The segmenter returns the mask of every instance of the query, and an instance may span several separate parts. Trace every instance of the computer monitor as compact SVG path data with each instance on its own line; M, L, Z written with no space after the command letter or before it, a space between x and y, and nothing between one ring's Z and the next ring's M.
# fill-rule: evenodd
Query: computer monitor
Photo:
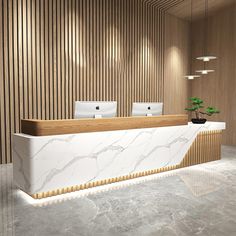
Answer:
M155 103L153 102L149 103L139 102L135 102L133 103L132 112L132 116L157 116L162 115L163 103Z
M112 117L116 117L117 113L117 102L115 101L108 101L110 102L104 101L76 101L75 104L75 112L74 117L75 119L86 118L95 118Z

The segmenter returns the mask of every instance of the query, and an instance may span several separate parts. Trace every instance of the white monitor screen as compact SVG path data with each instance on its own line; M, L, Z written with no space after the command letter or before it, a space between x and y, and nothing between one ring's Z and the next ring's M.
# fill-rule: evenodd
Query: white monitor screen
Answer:
M84 118L95 118L112 117L116 117L117 113L117 102L115 101L108 102L104 101L76 101L75 104L75 113L74 117L75 119Z
M148 103L137 102L133 103L132 112L132 116L155 116L162 115L163 103L152 103L154 102Z

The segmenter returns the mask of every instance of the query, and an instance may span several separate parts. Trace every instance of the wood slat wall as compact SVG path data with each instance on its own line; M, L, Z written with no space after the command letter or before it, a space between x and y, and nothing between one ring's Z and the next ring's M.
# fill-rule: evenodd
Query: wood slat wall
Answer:
M118 112L119 116L129 116L133 101L164 101L164 80L165 28L165 11L161 10L169 8L170 4L166 5L162 2L161 9L144 1L128 0L13 0L0 0L0 163L11 163L11 133L20 131L20 119L65 119L73 117L75 100L115 100L119 103ZM182 109L177 112L182 114ZM172 0L173 4L178 1ZM188 33L186 28L185 37Z
M188 98L190 95L190 87L191 81L186 80L183 76L187 73L190 65L188 56L190 51L189 38L185 35L188 35L188 23L186 20L185 22L173 16L167 14L165 18L165 52L164 63L165 67L164 72L164 94L165 114L178 114L179 112L183 113L188 103Z
M178 4L174 5L173 5L168 9L168 13L169 13L175 16L186 20L190 20L191 16L190 6L191 4L191 0L179 0ZM236 0L208 0L208 13L209 15L213 15L218 11L222 10L227 7L234 4ZM204 18L205 12L205 0L192 0L193 12L193 20L199 20L200 18ZM148 0L151 1L160 1L158 0Z
M208 21L208 31L207 44L208 54L216 56L218 58L207 63L206 68L216 70L214 72L204 76L191 82L191 95L200 97L205 101L205 105L214 106L221 110L220 114L205 118L215 121L225 121L227 127L223 134L223 144L230 145L236 145L236 99L235 101L236 93L236 71L235 67L236 55L236 3L235 5L220 11L211 16ZM205 22L202 20L195 22L193 26L193 58L203 55L204 37L203 31ZM193 59L193 70L203 69L203 63Z

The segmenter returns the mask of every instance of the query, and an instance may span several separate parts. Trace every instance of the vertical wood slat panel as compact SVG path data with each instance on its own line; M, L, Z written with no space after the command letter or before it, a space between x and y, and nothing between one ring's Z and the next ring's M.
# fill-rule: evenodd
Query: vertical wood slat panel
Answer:
M29 109L28 102L29 104L28 93L28 82L27 78L28 76L27 71L28 73L27 64L27 44L28 46L27 37L27 31L28 27L27 16L27 6L28 0L22 0L22 7L21 5L22 17L22 71L23 95L23 99L24 111L23 116L24 118L28 118L29 117L28 112L28 107Z
M61 75L61 94L60 92L61 98L61 118L66 117L65 106L66 108L65 97L65 0L61 0L61 14L60 25L61 25L60 29L61 35L60 33L61 46L61 67L60 71Z
M3 78L4 80L3 73L3 36L2 38L3 32L3 24L2 20L3 6L3 0L0 0L0 132L0 164L6 163L5 162L5 149L4 145L5 137L4 139L5 134L4 123L4 93L3 91L4 87Z
M49 102L50 96L50 70L49 51L49 13L50 15L49 8L49 4L51 1L44 0L44 14L45 18L44 25L44 43L45 52L44 50L45 67L44 65L45 73L45 84L44 82L45 88L45 111L46 119L50 119L50 100Z
M139 101L164 101L164 31L165 25L164 12L143 1L131 0L67 0L0 0L0 133L0 164L11 162L11 133L20 132L20 122L21 118L58 119L73 118L75 100L118 100L118 116L127 116L131 114L132 102Z
M3 47L3 61L4 59L3 67L3 73L4 79L3 78L4 89L4 113L5 123L4 121L5 129L5 147L6 151L5 156L5 162L9 162L9 158L10 154L7 150L10 150L10 129L11 131L10 124L10 119L11 113L10 108L9 79L9 57L9 28L8 30L9 24L8 26L9 21L8 14L9 14L8 7L9 2L8 1L4 1L3 8L3 28L4 32L2 36L3 36L3 42L4 40Z
M40 55L40 59L41 81L41 101L42 119L46 119L46 99L45 101L46 95L45 97L46 92L45 88L46 84L45 70L45 32L45 9L44 11L45 5L45 0L41 0L43 1L38 1L41 3L40 8L40 23L41 21L40 30L41 31L40 34L41 38L40 39L40 43L41 43L39 48L41 56Z
M34 9L35 17L35 76L36 80L35 84L36 90L34 93L35 98L36 96L35 109L35 113L34 117L40 117L41 119L42 115L41 117L42 112L40 108L41 108L41 80L40 61L40 46L39 48L40 42L40 5L39 1L35 0L34 1L34 5L35 11Z
M7 121L8 127L11 133L12 127L11 117L13 116L12 107L12 73L13 75L12 68L12 62L11 64L9 63L12 58L12 36L10 26L11 28L11 23L9 19L11 16L11 10L10 12L11 5L11 1L8 1L7 5L6 5L8 12L6 13L7 19L6 18L7 26L7 33L5 36L5 37L8 41L5 45L5 53L7 54L6 57L7 59L5 68L8 67L5 71L7 74L8 72L8 78L6 94L6 100L8 103L8 110L9 114L8 118L9 120ZM10 148L11 150L11 139L10 134L7 134L7 140L8 140L7 144L7 148ZM7 162L9 162L9 155L7 155Z
M53 80L54 70L53 51L55 47L56 49L56 44L54 47L53 42L53 28L55 25L53 22L53 4L55 0L50 0L52 1L48 1L48 51L49 73L49 84L48 82L49 88L49 119L54 119L54 85Z
M61 0L57 0L56 17L56 21L57 25L56 34L57 52L57 63L55 75L56 76L55 81L55 82L57 85L57 97L56 95L57 103L57 108L58 114L57 118L60 119L62 118L62 105L61 107L62 101L61 95L62 85L62 77L61 68L62 64L61 57L62 50L61 49Z
M32 109L33 103L32 101L36 98L33 96L32 85L32 79L33 81L32 74L32 65L33 67L32 60L33 57L32 52L32 21L31 16L32 11L31 6L32 0L27 0L26 7L27 17L26 15L27 26L26 31L27 45L26 43L27 51L27 62L26 60L27 66L27 78L28 85L27 83L28 96L27 101L28 99L28 117L31 118L32 118Z
M36 14L35 9L36 11L35 4L36 4L35 0L31 0L31 13L30 15L32 23L31 24L31 31L32 33L31 37L32 41L31 45L32 59L32 101L32 116L33 118L37 117L37 85L36 68L37 64L36 62L37 56L36 51L37 47L36 38Z

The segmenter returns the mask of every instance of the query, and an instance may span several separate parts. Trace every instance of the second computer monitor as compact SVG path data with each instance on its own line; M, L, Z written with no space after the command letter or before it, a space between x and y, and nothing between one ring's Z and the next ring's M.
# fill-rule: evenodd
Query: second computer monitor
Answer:
M76 101L75 104L75 113L74 117L75 119L84 118L97 118L112 117L116 117L117 113L117 102L115 101L108 101L110 102L104 101Z
M135 102L134 104L133 102L132 112L132 116L155 116L162 115L163 103L155 103L153 102L149 103L139 102Z

